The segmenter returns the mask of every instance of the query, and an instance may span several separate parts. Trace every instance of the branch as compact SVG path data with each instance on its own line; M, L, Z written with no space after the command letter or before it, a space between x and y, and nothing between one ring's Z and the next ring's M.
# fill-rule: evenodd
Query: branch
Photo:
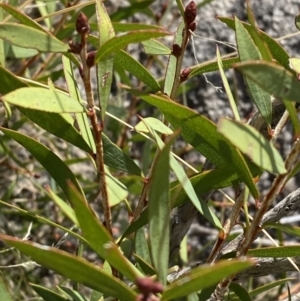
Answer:
M266 223L277 222L282 218L286 216L292 212L299 207L300 203L300 188L298 188L298 189L291 193L274 207L267 212L265 214L262 219L262 225L263 227ZM244 234L240 234L240 235L226 245L222 250L220 254L221 255L227 254L227 253L231 252L236 251L239 245L244 238Z

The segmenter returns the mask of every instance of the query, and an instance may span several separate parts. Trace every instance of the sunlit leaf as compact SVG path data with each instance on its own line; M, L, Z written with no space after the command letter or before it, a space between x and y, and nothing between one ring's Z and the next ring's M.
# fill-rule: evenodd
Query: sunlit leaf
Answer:
M31 283L30 285L39 296L43 298L44 301L70 301L71 299L64 296L60 295L55 292L48 289L42 286Z
M218 133L216 125L207 118L186 107L172 101L163 96L153 95L139 95L142 99L155 106L162 112L174 128L178 129L185 140L189 143L197 150L218 167L230 166L234 166L242 179L247 185L254 196L258 195L257 189L253 182L251 174L247 165L243 157L236 148L231 145L225 137Z
M161 89L159 84L151 74L145 67L126 52L122 50L115 54L114 61L122 68L123 68L143 82L144 84L155 92L159 91Z
M242 22L235 17L235 22L236 38L238 47L238 51L239 55L241 61L256 60L260 60L261 56L259 51L254 43L254 42L248 32L244 27ZM246 77L245 79L247 84L248 88L253 100L262 116L266 121L269 126L271 124L272 114L272 108L270 95L259 87L258 85Z
M110 296L124 300L136 300L137 295L130 287L126 285L119 279L108 274L95 265L79 257L52 247L44 246L33 242L20 240L16 238L1 234L0 239L12 246L46 268L51 269L63 276L96 290L100 291Z
M281 156L275 147L261 134L255 129L249 125L239 122L233 121L225 118L221 118L219 122L218 128L220 132L238 148L243 153L249 157L256 164L264 169L274 173L282 174L286 172L285 165L283 160Z
M299 257L300 255L300 248L299 244L294 246L289 246L271 247L252 249L247 252L247 255L257 257L269 257L278 258L295 257Z
M149 117L144 119L142 120L144 121L140 121L134 128L136 131L145 133L149 133L149 130L145 124L144 120L156 131L163 134L168 135L174 134L173 133L173 131L158 119L157 118Z
M142 42L143 48L144 46L144 51L149 55L170 55L171 53L171 49L164 45L158 41L154 39L152 39Z
M15 45L25 48L35 49L41 52L60 52L58 53L68 52L69 46L59 40L54 36L48 33L20 24L16 24L2 23L0 26L0 38L8 41Z
M146 30L136 30L120 36L115 37L109 40L103 44L97 52L96 57L96 62L103 60L108 57L112 54L120 50L125 47L129 44L132 43L136 43L151 39L152 38L164 37L165 36L170 35L170 33L166 31Z
M43 88L30 88L21 88L7 94L2 97L3 101L19 106L30 109L38 110L47 112L60 113L65 113L84 112L84 107L76 100L72 98L61 92L48 90Z
M300 102L299 95L300 83L291 72L288 71L284 68L272 62L258 61L248 61L250 62L241 63L234 65L234 69L235 68L254 81L266 91L271 94L273 94L277 97L298 102Z
M149 235L151 248L151 252L153 263L158 275L158 279L162 284L166 284L167 273L169 258L169 244L170 226L169 218L171 210L170 202L169 187L170 166L169 163L170 149L171 143L169 142L158 154L152 168L153 168L152 178L150 183L149 198Z
M68 186L70 197L70 201L78 219L83 236L87 241L92 249L103 258L109 262L113 266L129 279L133 281L142 274L136 269L134 265L125 258L122 253L114 242L107 230L92 210L83 196L77 190L70 182Z
M212 285L217 283L223 279L235 274L251 266L252 262L241 259L235 259L235 260L219 262L216 264L211 266L207 265L201 266L194 269L189 273L179 278L170 284L162 294L162 301L166 300L170 300L181 297L186 296L192 293L208 287Z

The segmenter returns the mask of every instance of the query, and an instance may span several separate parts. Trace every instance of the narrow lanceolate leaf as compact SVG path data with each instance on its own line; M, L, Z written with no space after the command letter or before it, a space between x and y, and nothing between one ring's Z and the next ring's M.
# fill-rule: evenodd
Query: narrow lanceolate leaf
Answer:
M284 68L272 62L258 61L252 61L248 62L236 64L235 63L234 67L255 82L262 88L269 93L281 98L298 102L300 102L299 95L300 83L291 72L288 71Z
M171 49L166 46L158 41L154 39L150 39L150 40L142 42L143 48L144 46L144 50L147 54L154 55L170 55L171 53Z
M126 154L115 144L109 139L106 135L102 134L102 138L104 153L104 159L105 165L106 165L113 168L117 170L123 171L129 174L133 174L139 176L143 176L143 174L141 170L133 160Z
M67 180L71 181L76 188L83 194L82 190L76 178L67 165L55 154L48 148L34 139L25 135L12 130L0 127L0 130L6 135L19 143L29 151L39 162L57 183L66 195L69 197L68 191Z
M189 78L193 77L200 74L216 71L218 70L218 65L217 61L208 61L191 67L191 71L188 77ZM231 68L233 64L240 62L240 58L238 57L232 57L234 58L222 59L223 70L227 70Z
M0 293L1 301L13 301L13 299L3 279L1 273L0 276Z
M285 173L286 171L283 159L275 147L261 134L255 129L249 125L227 119L223 118L224 119L220 119L218 127L220 133L221 133L237 147L240 151L246 155L255 163L262 168L272 173L281 174Z
M175 76L177 59L174 55L171 55L170 54L165 77L164 89L163 92L170 97L172 90ZM183 20L181 20L181 22L179 26L178 27L174 40L173 44L176 44L180 46L182 43L182 33L184 29L185 24Z
M5 48L5 44L4 40L0 40L0 66L6 67L5 66L6 57ZM4 17L3 9L2 9L0 5L0 22L2 22Z
M137 293L133 291L130 287L126 285L119 279L108 274L95 265L90 263L82 258L73 255L55 248L45 246L32 242L20 240L16 238L1 234L0 239L4 241L11 246L15 248L46 268L53 270L61 275L74 281L101 292L109 296L123 300L135 300L137 296Z
M159 84L156 80L151 74L145 67L126 52L122 50L115 54L114 60L116 64L117 64L136 77L141 81L148 87L155 92L159 91L161 89Z
M294 22L297 29L300 30L300 14L298 14L295 18L295 22Z
M101 61L97 61L96 67L97 69L97 85L99 100L99 107L101 108L101 112L102 122L104 122L106 109L108 103L111 90L111 86L113 74L113 58L110 56L108 56ZM110 18L107 12L103 1L96 1L96 6L98 29L99 35L98 44L100 48L107 42L111 39L114 38L115 34Z
M230 105L233 112L234 119L240 121L240 118L238 110L232 93L227 79L224 71L220 54L218 47L217 48L217 58L219 70L222 80L227 96L229 100Z
M39 296L45 301L70 301L70 298L60 295L42 286L41 286L34 284L31 283L30 285Z
M97 62L102 60L114 53L125 47L131 43L137 43L154 38L163 37L169 35L170 35L170 33L166 31L146 30L136 30L120 36L115 37L103 44L97 52L96 56L96 60Z
M198 198L192 185L190 180L186 174L183 168L176 160L173 156L169 156L170 165L172 170L175 174L185 193L188 198L194 205L197 209L209 222L213 224L213 226L219 228L223 228L219 220L211 209L207 205L204 201ZM150 130L152 135L155 139L160 149L163 149L164 145L163 141L161 139L157 133L148 125L147 119L143 119L143 120ZM172 202L171 205L172 207Z
M86 142L81 135L73 125L74 121L70 114L63 114L47 112L34 110L26 108L18 107L19 110L27 117L41 127L56 136L74 145L88 153L92 153L90 146Z
M62 42L52 35L48 33L42 31L28 26L19 24L14 24L4 23L0 25L0 38L6 40L15 45L25 48L35 49L41 52L56 52L61 53L68 52L69 46Z
M299 257L300 255L300 248L299 244L294 246L290 246L274 247L262 248L256 249L252 249L248 251L247 255L258 257L272 257L276 258L295 257Z
M128 195L128 191L126 186L122 183L109 172L108 168L106 168L105 175L109 203L110 207L118 205L121 202L126 199Z
M169 163L170 149L170 143L168 143L159 153L153 167L153 170L149 194L149 228L150 246L153 263L158 275L158 280L164 285L166 282L169 257L169 237L170 233L169 222L170 210L171 212L169 189L169 183L170 167Z
M82 104L80 93L72 65L71 61L66 57L63 56L62 60L63 64L64 72L65 77L69 92L70 97L74 98L72 99L77 99L78 103ZM94 140L86 113L84 112L82 113L75 113L75 117L82 137L93 153L95 153L96 149Z
M84 112L84 107L76 100L72 98L61 92L48 90L43 88L21 88L3 96L2 100L15 105L30 109L49 112L58 113L73 113Z
M71 182L69 182L68 188L70 196L71 196L70 201L75 212L82 232L83 237L86 239L92 249L100 256L106 260L126 277L130 280L134 282L137 277L141 277L142 275L135 267L131 262L127 260L114 242L107 230L94 213L82 194L81 195Z
M216 284L223 279L235 274L240 271L244 270L252 265L251 261L247 261L242 259L233 259L235 260L219 262L212 266L207 265L198 267L192 270L190 273L179 278L170 284L163 293L161 300L172 300L176 298L182 297Z
M173 131L161 121L159 119L152 117L147 117L149 118L145 118L137 124L134 128L135 131L145 133L149 133L149 129L146 125L145 122L154 130L162 134L169 135L173 134Z
M260 60L261 56L251 37L248 32L243 25L244 24L235 17L235 22L236 38L238 49L239 56L241 61L256 60ZM266 92L259 86L247 77L245 78L248 88L253 100L262 116L268 125L272 124L271 123L272 115L272 108L270 95Z
M10 5L4 3L0 3L0 7L16 19L20 21L23 24L29 27L34 28L41 31L46 32L47 32L43 27L32 19L28 17L28 16L24 14L19 10Z
M272 55L274 59L278 61L280 65L281 65L288 69L289 67L289 56L287 53L279 43L264 32L260 30L260 35L262 39L266 42ZM221 17L217 17L220 21L225 23L229 28L234 29L235 29L235 23L233 18ZM256 34L253 32L257 30L258 29L252 27L250 24L242 22L243 25L252 37Z
M229 287L230 291L232 291L234 292L237 297L238 295L239 300L247 301L251 301L249 294L245 288L239 284L232 282Z
M181 134L185 140L217 166L222 167L226 166L235 167L241 178L248 186L252 194L257 196L258 192L253 182L251 174L247 165L243 157L237 149L231 145L227 139L217 131L216 125L208 119L192 110L172 101L169 100L162 96L154 95L140 95L142 99L155 106L163 113L175 129L179 129Z

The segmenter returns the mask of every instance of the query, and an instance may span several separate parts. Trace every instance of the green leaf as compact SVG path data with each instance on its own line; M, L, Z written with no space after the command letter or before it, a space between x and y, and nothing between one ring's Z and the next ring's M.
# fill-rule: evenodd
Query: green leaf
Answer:
M244 27L242 22L235 17L235 22L236 38L238 47L238 51L239 55L241 61L256 60L260 60L261 56L259 51L253 41L247 30ZM245 78L248 88L253 100L262 116L268 125L272 124L271 123L272 115L272 107L270 95L263 90L256 84L248 78Z
M219 70L221 77L226 93L229 100L230 105L233 112L234 119L240 121L240 118L236 103L235 101L232 93L227 79L224 71L223 68L222 62L218 46L217 49L217 58Z
M278 229L284 232L292 235L298 237L300 237L300 227L289 225L277 223L266 223L266 224L262 226L265 228L273 228Z
M83 196L78 191L70 181L68 186L70 196L70 201L78 219L83 236L87 241L92 249L100 256L106 260L126 277L130 280L133 281L142 274L126 259L113 241L110 235L107 230L97 217Z
M3 66L0 65L0 74L1 82L0 89L0 93L3 95L20 88L28 86L28 85L21 80Z
M289 281L293 281L297 279L294 278L284 278L286 279L282 279L275 281L273 281L270 283L260 286L257 288L250 291L249 290L249 295L252 297L254 297L262 293L264 293L269 290L273 289L274 287L279 286Z
M58 294L42 286L31 283L30 285L39 296L45 301L71 301L72 299L66 297Z
M148 245L147 238L146 240L144 228L140 228L142 229L137 230L135 234L135 247L136 255L143 259L148 265L151 263L150 255Z
M1 234L0 239L12 246L46 268L53 270L61 275L86 286L104 293L110 296L123 300L136 300L137 295L134 291L117 278L110 275L103 271L97 266L81 258L60 250L47 246L40 245L40 244L28 241L23 241L16 238Z
M133 254L134 257L137 263L141 269L145 274L146 275L156 275L156 272L154 268L147 262L142 258L136 254Z
M236 283L232 282L229 287L230 290L234 292L236 296L238 296L240 301L251 301L251 299L246 289L242 286Z
M95 60L96 60L96 62L103 60L108 57L112 54L120 50L125 47L129 44L132 43L136 43L151 39L152 38L164 37L165 36L170 35L170 33L166 31L146 30L136 30L120 36L115 37L109 40L103 44L97 52Z
M195 191L197 195L200 195L210 191L227 187L232 186L233 182L237 180L239 176L235 169L230 167L222 167L217 169L205 171L199 174L191 176L190 180ZM172 208L178 207L188 201L189 199L181 184L177 181L172 184L171 192ZM254 178L258 175L261 170L253 164L249 166Z
M217 132L217 128L215 124L207 118L184 106L169 100L165 97L154 95L139 95L142 99L155 106L162 112L175 129L179 129L183 138L215 165L219 167L229 166L233 167L234 166L242 179L249 188L254 197L258 197L258 192L256 187L253 182L251 174L245 161L241 154L221 134Z
M143 176L142 172L135 162L126 154L115 144L109 139L106 135L102 134L103 147L104 151L104 159L105 165L116 169L122 171L139 176Z
M218 70L218 65L217 61L208 61L195 66L191 67L191 71L189 75L189 78L193 77L200 74L216 71ZM240 58L238 57L233 57L235 58L223 59L222 60L223 70L227 70L231 68L232 68L233 64L240 62Z
M23 24L31 28L33 28L41 31L47 33L47 32L41 25L36 22L31 18L24 14L19 10L11 6L4 3L0 3L0 7L16 19L20 21Z
M81 149L90 154L92 153L90 146L86 142L81 135L75 128L73 125L74 121L72 117L68 114L61 114L48 112L40 111L19 107L18 108L23 114L42 128L46 130L56 136L76 146Z
M167 67L163 91L166 95L170 96L171 94L174 82L175 75L176 69L177 59L174 55L170 55ZM176 33L173 44L176 44L181 45L182 43L182 33L184 29L185 25L185 23L181 18L181 20Z
M169 245L170 225L169 218L171 210L170 202L169 187L170 166L169 161L170 149L172 140L165 145L163 149L159 151L155 161L152 167L153 169L152 178L150 183L149 196L149 234L152 260L158 276L158 281L165 285L166 283L167 274L169 259Z
M1 301L13 301L12 297L3 279L2 274L0 274L0 293Z
M260 35L261 38L266 42L273 57L276 60L284 67L288 69L289 69L289 56L287 53L279 43L264 32L263 31L259 31ZM217 17L220 21L225 23L229 28L234 29L235 29L235 23L233 18L221 17ZM244 28L248 31L252 38L256 33L254 32L258 29L252 27L250 24L242 22Z
M300 72L300 58L290 58L289 60L290 68L299 74Z
M240 151L246 155L256 164L266 170L272 173L281 174L286 173L285 165L283 160L281 156L275 147L254 128L249 125L234 121L225 118L221 118L219 122L218 128L221 133L237 147Z
M75 113L84 112L84 107L76 100L72 98L61 92L48 90L43 88L24 88L18 89L10 93L3 96L2 99L7 102L15 105L30 109L49 112L58 113Z
M20 47L13 45L9 45L9 49L7 55L8 57L20 59L21 58L29 58L34 56L38 54L38 51L33 49L28 49Z
M110 173L107 167L105 173L107 189L109 204L110 206L114 206L119 204L122 201L128 196L128 191L126 186L110 174Z
M25 135L12 130L0 127L0 130L4 133L9 137L13 139L19 143L29 151L39 162L47 171L51 176L57 183L68 197L69 199L67 180L71 181L76 188L83 194L83 192L76 178L71 171L67 165L55 154L51 150L34 139L29 137Z
M56 194L51 190L49 186L48 187L47 185L46 190L49 196L53 201L60 209L75 225L79 226L79 223L75 213L73 209L63 200Z
M7 55L5 42L6 41L0 40L0 67L1 65L5 67L6 55ZM4 18L4 13L0 5L0 22L2 22Z
M292 101L300 102L299 95L300 84L293 74L282 67L273 62L257 61L251 61L249 62L236 64L234 67L235 68L254 81L266 91L271 94L273 94L277 97Z
M144 48L145 53L146 53L149 55L171 55L171 49L164 45L158 41L154 39L152 39L142 42L142 44Z
M247 253L247 255L255 257L269 257L278 258L295 257L299 257L300 255L300 248L299 244L294 246L287 246L275 247L271 247L255 249L250 249Z
M170 300L181 297L186 296L192 293L208 287L219 282L223 279L235 274L251 266L252 265L251 261L247 261L242 259L235 259L228 261L221 261L216 264L211 266L207 265L198 267L194 269L189 273L179 278L173 282L169 285L167 287L163 293L161 300Z
M114 59L115 63L117 64L122 68L129 72L140 80L148 87L155 92L159 91L161 89L159 84L151 74L145 67L126 52L122 50L116 53Z
M104 124L106 110L110 95L111 90L111 86L113 75L113 58L108 55L107 57L102 59L101 61L96 59L99 52L96 55L95 61L97 62L96 66L97 70L97 85L99 101L99 106L101 109L101 119ZM115 34L110 18L102 1L96 1L96 5L97 19L99 35L98 44L101 50L103 46L112 39L114 39Z
M173 132L171 129L158 119L153 117L147 117L149 118L145 118L137 124L134 128L135 131L145 133L149 133L149 129L148 128L145 124L145 122L154 130L158 132L166 135L170 135L174 133Z
M77 99L78 103L82 103L79 90L73 68L70 60L67 58L63 56L62 60L63 64L64 73L70 97L74 98L72 99ZM75 118L79 128L81 135L81 139L83 139L86 143L90 150L95 154L96 150L94 139L87 116L88 115L84 112L85 113L75 113Z
M84 296L80 295L81 294L77 291L66 287L63 287L59 286L59 290L63 291L64 293L70 297L72 301L89 301Z
M68 52L69 46L59 40L54 36L48 33L20 24L16 24L2 23L0 26L0 38L6 40L15 45L25 48L35 49L41 52L50 52L54 53L55 52L61 53Z

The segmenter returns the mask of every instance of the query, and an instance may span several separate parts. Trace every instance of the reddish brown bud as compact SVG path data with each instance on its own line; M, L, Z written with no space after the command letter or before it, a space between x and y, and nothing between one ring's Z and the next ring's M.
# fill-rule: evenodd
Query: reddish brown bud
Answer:
M86 15L84 13L80 12L79 16L77 17L76 24L76 31L80 34L88 34L90 30L90 27L88 23L88 19Z
M95 61L96 51L92 51L88 53L87 56L86 62L88 67L91 68L95 65Z
M189 25L195 20L197 13L197 9L196 5L194 1L191 1L186 7L184 14L185 21L187 25Z
M138 278L136 281L136 285L142 294L145 296L150 294L153 293L153 294L160 293L163 291L163 286L161 283L157 282L156 283L153 279L145 277L146 278Z
M193 23L189 24L188 29L193 32L195 31L196 27L196 23L195 22L191 22Z
M191 71L191 68L188 67L188 68L183 69L180 74L180 81L181 83L187 80L189 75Z
M70 49L68 51L76 54L80 54L82 48L81 44L77 43L73 43L73 41L70 41L69 44Z
M177 59L181 54L182 50L180 46L177 44L173 44L172 49L172 55L174 55Z

